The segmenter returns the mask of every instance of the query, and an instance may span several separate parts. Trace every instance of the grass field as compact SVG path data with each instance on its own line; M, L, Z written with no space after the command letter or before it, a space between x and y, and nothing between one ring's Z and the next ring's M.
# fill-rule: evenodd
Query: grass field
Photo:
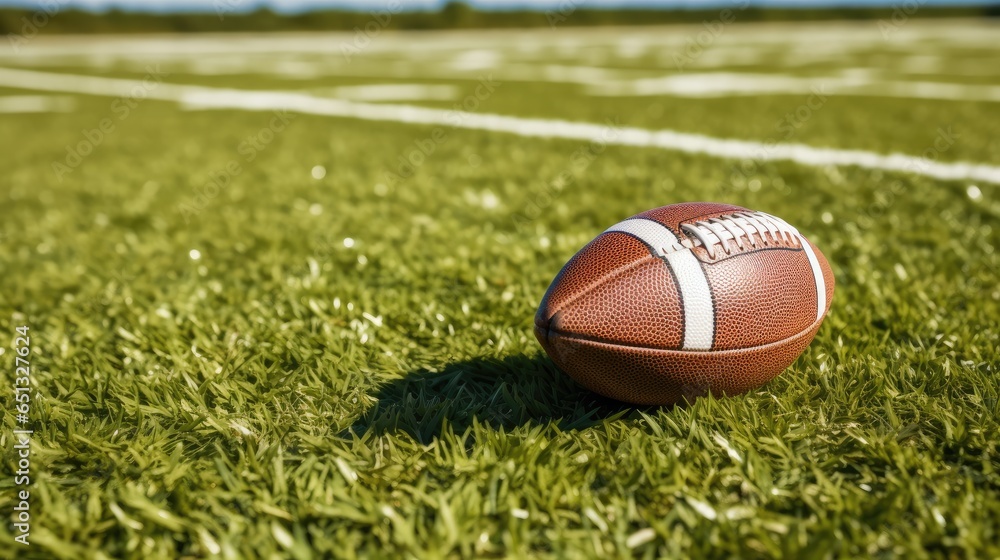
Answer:
M702 27L376 35L359 47L354 36L38 38L0 55L0 141L5 160L0 181L0 326L4 383L0 510L7 516L17 504L15 429L31 426L30 546L15 543L16 528L3 524L0 556L29 558L350 557L1000 557L1000 263L1000 49L995 22L907 22L886 31L873 22L728 27L695 50ZM755 393L674 407L638 409L596 397L557 371L531 335L532 316L544 290L565 261L605 227L647 208L691 200L725 201L782 216L823 249L838 279L832 310L812 345L789 370ZM14 417L15 338L21 325L30 328L30 423ZM628 128L681 133L679 146L626 141ZM556 120L590 123L608 143L590 142ZM785 145L811 146L809 161L781 156ZM720 158L729 139L758 156ZM488 115L504 115L508 132L491 130ZM902 167L873 156L906 155Z

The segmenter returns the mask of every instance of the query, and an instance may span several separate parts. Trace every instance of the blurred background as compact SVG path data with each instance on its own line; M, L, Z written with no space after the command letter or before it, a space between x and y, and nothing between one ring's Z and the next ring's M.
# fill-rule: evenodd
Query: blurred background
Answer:
M450 2L445 0L108 0L4 0L0 28L6 33L21 32L21 17L32 17L36 11L57 12L61 15L45 25L48 33L103 33L227 31L326 31L349 30L368 22L367 12L386 10L399 16L385 26L392 29L445 29L468 28L543 27L556 23L572 26L673 24L709 21L724 8L738 9L741 22L763 21L868 20L889 19L895 11L897 17L988 17L997 15L998 3L987 0L915 0L911 2L893 2L885 0L542 0L534 2L523 0L472 0L468 2Z

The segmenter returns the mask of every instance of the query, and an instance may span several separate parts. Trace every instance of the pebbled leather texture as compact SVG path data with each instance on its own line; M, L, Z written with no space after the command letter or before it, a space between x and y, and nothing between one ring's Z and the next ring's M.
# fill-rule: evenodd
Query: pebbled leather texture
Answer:
M583 385L605 396L637 404L668 404L709 392L719 395L733 395L759 387L788 367L810 343L831 304L834 285L833 274L822 252L798 234L781 236L749 234L738 243L731 238L714 246L714 257L687 234L681 226L751 212L737 206L709 203L684 203L654 209L631 217L656 223L627 224L599 235L568 262L547 290L535 318L535 336L559 368ZM686 246L665 252L649 244L673 237ZM814 266L802 243L808 243L815 257ZM817 310L819 296L824 295L825 307ZM748 241L754 235L755 246Z

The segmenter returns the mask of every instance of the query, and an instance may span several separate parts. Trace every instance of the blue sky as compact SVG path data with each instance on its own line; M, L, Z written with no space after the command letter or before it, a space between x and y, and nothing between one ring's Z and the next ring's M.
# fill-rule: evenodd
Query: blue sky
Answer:
M364 11L384 9L392 0L62 0L0 0L0 6L10 6L38 8L55 4L62 6L101 10L114 7L133 10L160 12L181 11L203 11L214 12L220 7L227 10L251 10L261 6L267 6L281 12L298 12L320 8L346 8ZM582 0L581 7L614 7L633 6L683 8L715 7L736 3L741 0ZM900 4L903 0L751 0L752 4L762 6L798 6L802 7L840 5L865 6L888 6ZM549 9L572 0L466 0L480 8L497 9L526 8ZM443 4L445 0L397 0L409 9L434 9ZM992 0L927 0L925 4L946 5L991 4Z

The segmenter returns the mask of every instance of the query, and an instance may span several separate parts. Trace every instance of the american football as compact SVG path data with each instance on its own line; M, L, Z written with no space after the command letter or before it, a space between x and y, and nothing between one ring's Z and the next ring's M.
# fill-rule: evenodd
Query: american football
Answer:
M649 210L611 226L580 251L563 268L545 294L535 318L535 336L558 367L586 387L605 396L636 404L668 404L710 392L717 395L734 395L760 387L789 366L811 342L829 308L834 290L834 276L822 252L790 225L777 217L732 205L696 202L671 205Z

